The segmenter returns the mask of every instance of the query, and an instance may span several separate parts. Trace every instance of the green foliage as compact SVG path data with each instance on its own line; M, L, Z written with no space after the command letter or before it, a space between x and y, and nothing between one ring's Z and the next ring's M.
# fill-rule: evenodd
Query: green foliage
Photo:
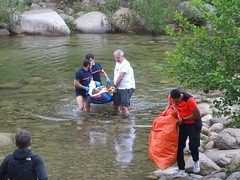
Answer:
M66 23L69 28L71 32L74 32L76 28L76 26L73 20L72 20L68 18L64 18L65 23Z
M107 0L106 3L106 5L99 6L99 11L100 11L105 14L109 17L113 17L111 16L118 10L121 5L121 0Z
M171 35L177 42L177 47L174 51L167 52L168 59L171 65L172 63L171 71L176 80L183 86L203 91L207 93L211 90L221 90L223 97L213 102L215 106L219 111L218 114L229 115L239 122L240 120L240 61L240 39L239 18L240 0L213 0L211 1L215 8L213 13L210 13L203 5L203 0L194 0L194 4L198 9L203 14L201 18L210 24L211 28L205 27L199 27L189 23L187 19L180 13L176 13L176 19L179 23L179 26L185 31L176 32L168 26L166 29L167 33ZM233 105L238 108L232 110L228 107ZM240 127L240 122L237 126Z
M132 6L132 10L136 12L136 14L139 14L146 24L145 28L150 32L152 32L156 34L162 32L166 26L168 24L173 22L174 17L174 13L176 10L180 0L150 0L152 1L146 0L141 0L143 1L138 1L134 2Z
M10 0L12 1L4 0L0 0L0 25L5 26L11 26L13 22L12 23L13 17L13 15L16 10L21 11L23 11L27 9L25 6L30 4L31 2L31 0L25 0L22 2L17 1L19 0Z
M1 25L5 24L9 24L9 23L11 19L11 9L9 9L9 7L13 7L13 3L5 0L0 0L0 23Z
M73 7L74 12L79 12L81 10L81 6L80 6L79 2L73 2L72 9Z

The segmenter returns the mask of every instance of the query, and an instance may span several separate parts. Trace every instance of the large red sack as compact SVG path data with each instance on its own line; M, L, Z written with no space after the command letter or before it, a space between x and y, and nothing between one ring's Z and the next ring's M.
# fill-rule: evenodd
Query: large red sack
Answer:
M171 166L173 164L174 164L177 158L178 140L178 130L177 125L178 119L176 111L175 113L172 107L170 107L164 111L153 121L149 139L149 156L151 160L156 166L162 170L164 170Z

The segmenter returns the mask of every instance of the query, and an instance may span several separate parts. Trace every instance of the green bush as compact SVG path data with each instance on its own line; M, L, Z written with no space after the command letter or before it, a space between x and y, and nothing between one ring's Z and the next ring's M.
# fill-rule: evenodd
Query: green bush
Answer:
M161 33L168 24L173 22L174 18L174 13L176 10L179 4L180 0L150 0L152 1L146 0L141 0L143 1L138 1L134 2L132 6L132 10L137 14L141 16L141 17L145 22L145 29L148 31L156 34Z
M5 25L10 23L11 19L11 17L12 11L10 7L13 7L13 3L9 1L4 0L0 0L0 23L2 26L6 26Z
M13 15L16 10L20 11L24 11L28 9L29 9L27 5L31 4L31 0L25 0L22 2L21 3L17 0L10 0L12 1L4 0L0 0L0 25L5 27L11 29L11 26L13 22Z
M66 23L72 33L73 32L76 30L76 26L73 20L72 20L68 18L64 18L65 23Z
M214 7L214 12L210 12L203 6L204 2L201 0L191 0L194 4L203 15L201 18L210 24L210 28L206 27L199 27L193 24L189 23L187 18L183 17L181 13L176 13L176 20L179 21L179 25L185 31L176 32L168 26L166 30L174 39L177 43L176 49L169 52L167 52L168 60L172 66L169 72L171 72L177 82L181 85L186 87L203 91L207 93L212 90L220 90L222 97L214 102L215 107L219 110L217 115L222 115L229 116L235 119L234 126L236 127L240 127L240 50L240 38L239 19L240 0L212 0L211 2ZM229 107L233 105L237 108L233 110Z

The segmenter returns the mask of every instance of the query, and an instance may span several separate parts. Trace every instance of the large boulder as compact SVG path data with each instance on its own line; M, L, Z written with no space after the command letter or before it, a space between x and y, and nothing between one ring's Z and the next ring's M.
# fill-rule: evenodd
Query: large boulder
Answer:
M239 147L240 139L240 129L228 128L226 129L225 129L219 133L216 139L214 139L214 143L215 143L217 148L221 150L234 149L240 148Z
M123 32L132 31L130 30L137 31L142 31L142 30L144 27L144 23L142 19L137 15L132 12L129 8L121 8L115 12L112 17L112 23L114 27L117 31Z
M58 13L50 9L39 9L37 10L33 10L24 12L21 16L20 18L19 27L15 28L16 30L17 28L17 34L23 34L42 35L68 35L71 33L70 30L64 21L58 14Z
M0 36L6 36L10 35L10 32L5 28L0 28Z
M178 10L184 14L187 18L192 19L200 19L203 14L204 16L203 11L202 13L200 9L199 11L199 7L195 7L192 3L188 1L183 1L185 2L181 2L179 6ZM214 10L214 7L212 5L205 3L204 5L200 5L200 8L207 9L208 9L210 13L211 11L213 14Z
M232 164L231 163L231 162L234 157L240 153L240 149L224 150L210 149L206 151L203 153L218 165L218 166L222 167L226 167Z
M106 15L98 11L94 11L92 12L91 12L84 14L78 18L77 18L75 22L77 31L81 32L82 33L91 33L100 34L109 32L111 29L110 25L107 19Z
M221 171L221 168L214 162L204 154L203 153L199 153L199 161L201 169L201 172L198 174L205 176L211 174L217 173L217 172ZM187 159L186 164L186 171L189 172L193 172L193 162L192 157L191 157Z

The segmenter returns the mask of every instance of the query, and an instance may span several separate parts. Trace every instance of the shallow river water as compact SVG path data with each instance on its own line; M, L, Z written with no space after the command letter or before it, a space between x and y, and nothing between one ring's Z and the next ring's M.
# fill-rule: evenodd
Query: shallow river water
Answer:
M156 65L167 65L164 52L174 47L168 36L157 36L110 34L95 35L91 34L79 34L65 37L24 36L0 37L0 133L10 133L14 135L20 129L26 129L30 131L33 137L32 151L44 158L48 174L50 180L146 180L151 178L147 177L157 168L148 158L148 139L152 122L166 105L168 92L175 86L169 78L161 75L156 69ZM136 90L132 96L131 103L130 118L110 115L113 108L112 102L99 105L92 105L90 113L76 114L75 109L77 108L74 91L73 82L75 71L80 68L86 54L90 52L94 54L96 61L101 63L104 69L112 80L115 63L113 56L113 51L120 48L125 52L125 58L129 60L134 70L136 82ZM15 146L13 142L7 145L0 145L0 162L8 154L14 150Z

